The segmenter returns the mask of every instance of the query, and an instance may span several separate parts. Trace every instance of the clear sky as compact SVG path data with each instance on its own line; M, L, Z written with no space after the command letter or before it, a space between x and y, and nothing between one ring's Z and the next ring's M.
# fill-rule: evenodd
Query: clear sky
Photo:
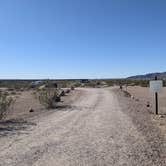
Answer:
M0 78L101 78L124 77L137 74L141 74L149 72L155 72L166 71L166 0L0 0Z

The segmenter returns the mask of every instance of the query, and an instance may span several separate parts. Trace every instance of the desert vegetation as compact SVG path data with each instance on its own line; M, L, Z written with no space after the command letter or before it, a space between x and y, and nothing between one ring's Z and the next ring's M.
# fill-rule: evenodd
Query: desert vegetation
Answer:
M46 141L46 142L50 139L51 143L46 145L45 149L52 148L52 143L52 139L62 138L61 132L66 139L71 141L67 144L77 147L75 143L80 142L80 138L82 138L83 142L86 138L84 133L89 132L91 125L93 131L98 131L98 127L94 130L96 124L103 124L101 127L106 129L105 136L106 139L110 131L110 123L112 123L112 127L116 122L114 118L117 118L118 126L125 126L124 124L128 123L129 129L125 127L124 129L115 127L115 132L119 131L117 138L125 131L125 137L133 123L126 115L133 116L135 124L142 128L148 124L152 123L150 118L152 117L158 127L155 127L163 133L165 132L165 118L155 117L159 119L154 119L151 113L154 110L152 106L153 102L149 97L149 88L145 87L149 85L149 81L117 80L101 80L75 81L59 81L47 80L40 82L33 81L16 83L19 87L12 85L12 82L8 83L0 88L1 91L0 96L0 137L5 137L5 147L11 146L6 156L10 153L19 154L15 147L18 146L18 149L23 149L26 145L31 143L40 149L39 145ZM160 104L162 104L160 108L160 113L164 113L165 107L165 97L162 96ZM22 139L18 138L21 142L17 141L9 145L8 137L10 140L13 134L14 136L14 140L16 135ZM74 136L79 125L83 128L79 128L82 132L78 132L79 137ZM99 139L98 133L94 133L93 138ZM25 133L25 134L29 134L24 140L21 135ZM150 124L146 130L153 131ZM123 121L119 120L119 116L126 121L123 125ZM127 84L127 88L118 89L121 84L124 88ZM88 127L86 128L81 124L86 122ZM156 134L152 133L149 137L151 139ZM34 151L30 150L31 156L34 156ZM34 141L35 137L37 140L40 136L40 141ZM154 141L159 138L157 135L153 140ZM24 158L29 162L31 158ZM47 150L43 153L47 155L48 151ZM139 145L137 145L135 149L137 151ZM37 153L39 159L41 154ZM1 147L3 147L4 142L2 142ZM145 149L140 149L141 153ZM133 130L137 129L134 125ZM130 140L127 144L131 145ZM74 139L68 139L69 136ZM144 147L141 143L140 147ZM102 100L102 103L97 101ZM138 131L133 132L138 134ZM74 138L79 138L78 141ZM110 87L115 86L114 89ZM115 94L117 98L113 97ZM116 104L118 100L120 102ZM103 139L103 134L101 138ZM80 150L79 148L77 154Z
M63 80L65 81L44 80L1 80L0 83L0 120L12 117L13 118L20 118L20 116L29 115L29 113L36 112L43 110L43 109L46 110L55 108L59 102L60 102L62 97L65 96L75 89L75 82L71 81Z
M111 86L118 85L122 85L135 86L148 87L149 85L149 80L136 80L122 79L114 79L110 80L106 80L104 81L108 84L107 85Z
M70 93L70 89L68 88L63 90L62 88L58 88L58 85L63 86L63 83L62 85L57 83L58 82L47 81L46 84L42 85L42 89L41 87L39 87L38 92L38 96L40 103L46 107L47 109L51 109L56 107L57 103L61 101L61 97L66 95L64 94L66 94ZM71 90L74 90L74 86L71 86ZM66 82L66 86L69 87L69 84L68 86Z
M31 82L29 81L13 80L1 80L0 83L0 88L4 88L2 87L8 88L9 92L10 91L18 90L30 88L31 84Z
M9 96L9 94L4 92L0 92L0 120L4 118L7 114L10 109L10 108L14 103L14 99L13 98Z
M42 86L52 87L53 85L57 85L57 88L62 88L81 87L100 87L104 85L110 86L119 85L137 86L145 87L149 86L149 80L140 80L122 79L105 79L97 80L93 79L95 80L89 80L86 82L85 82L81 80L1 80L0 83L0 88L6 88L10 91L16 91L14 90L20 91L32 89L37 89ZM164 86L166 86L166 80L164 80Z
M60 100L60 97L58 93L57 89L49 89L51 88L39 91L39 99L40 103L44 105L46 108L50 109L55 107L57 102L61 101Z
M108 86L110 87L111 86L116 86L123 85L121 86L125 85L130 86L135 86L148 87L149 85L149 80L138 80L122 79L105 79L103 80L90 80L87 82L82 83L80 82L75 83L75 87L91 87L96 88ZM166 81L164 81L164 86L166 86Z
M68 94L76 88L79 87L101 88L105 87L118 86L122 85L124 87L130 87L134 86L147 87L149 86L149 81L147 80L141 80L119 79L107 79L99 80L101 79L92 80L88 80L84 79L86 80L1 80L0 83L0 89L3 93L0 94L1 96L1 113L0 118L4 117L9 114L7 113L9 112L13 112L17 109L25 113L24 109L25 110L29 113L31 109L31 107L34 111L39 110L44 107L46 109L45 110L57 107L63 96L68 96ZM15 109L14 111L10 111L13 104L13 103L12 99L16 101L18 100L14 106L19 105L14 108ZM22 110L21 110L21 106L19 107L23 102L23 106ZM164 81L164 86L166 86L166 81Z

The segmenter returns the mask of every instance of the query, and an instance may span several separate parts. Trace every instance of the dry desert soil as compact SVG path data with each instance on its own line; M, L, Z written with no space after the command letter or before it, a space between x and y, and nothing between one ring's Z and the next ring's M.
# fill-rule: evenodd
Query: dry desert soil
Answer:
M56 109L47 111L38 104L34 105L35 113L28 113L29 108L35 100L31 101L33 96L28 97L30 92L24 92L24 95L18 99L15 111L10 114L7 121L0 122L0 166L165 166L166 164L166 136L165 138L166 119L164 115L161 117L152 114L154 107L146 108L146 101L150 99L144 95L143 101L139 95L140 90L130 88L129 91L139 99L124 97L124 93L116 88L83 88L77 89L62 99L63 101ZM21 104L24 98L29 98L27 103ZM16 114L19 115L19 119L14 119ZM18 110L23 110L27 110L22 113Z

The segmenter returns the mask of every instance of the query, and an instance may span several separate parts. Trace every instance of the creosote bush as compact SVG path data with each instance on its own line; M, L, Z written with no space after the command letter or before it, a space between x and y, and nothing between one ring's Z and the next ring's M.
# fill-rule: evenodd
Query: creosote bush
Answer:
M65 92L65 93L69 94L67 93L70 93L70 89L66 89Z
M59 95L60 97L65 96L65 91L61 89L60 91L59 89Z
M71 86L71 90L75 90L75 87L73 86Z
M55 108L56 104L56 103L60 101L60 97L57 89L47 88L46 89L39 91L39 99L40 103L46 107L48 109Z
M11 96L10 98L7 93L1 92L0 93L0 120L4 118L7 114L10 109L10 108L12 105L13 103L14 105L14 100Z
M149 85L149 80L136 80L122 79L114 79L110 80L105 80L105 82L106 82L108 86L120 85L124 86L122 85L135 86L148 87Z

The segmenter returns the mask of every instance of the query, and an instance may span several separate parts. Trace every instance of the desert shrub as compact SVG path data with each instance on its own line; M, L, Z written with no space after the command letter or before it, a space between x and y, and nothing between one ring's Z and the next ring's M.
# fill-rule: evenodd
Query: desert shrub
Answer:
M144 87L148 87L149 85L149 81L142 81L140 84L140 86Z
M66 93L70 93L70 89L66 89L65 92Z
M114 85L113 81L106 81L106 84L109 86L113 86Z
M63 90L59 90L59 94L60 98L61 96L65 96L65 91Z
M75 90L75 87L73 86L71 86L71 90Z
M118 85L122 85L122 86L126 85L131 86L137 86L148 87L149 85L149 80L137 80L123 79L114 79L110 80L105 80L105 82L106 82L108 86Z
M28 86L30 84L28 82L22 81L16 81L12 80L14 81L10 80L12 81L0 81L0 87L5 87L10 89L8 90L12 90L11 91L15 89L19 89L18 90L21 88L24 88Z
M13 98L8 96L6 93L0 92L0 119L4 118L7 114L10 109L11 105L14 103L14 99Z
M125 91L123 91L125 97L131 97L131 94L129 92Z
M14 88L8 88L8 91L12 91L11 92L15 90Z
M166 87L166 80L163 81L163 86Z
M9 94L14 95L18 94L14 91L13 91Z
M93 81L83 84L87 87L91 87L95 88L97 85L95 81Z
M59 85L55 82L51 81L46 81L44 85L45 85L46 88L57 88L58 86Z
M51 89L53 88L49 89L42 90L38 92L39 94L39 99L40 103L46 107L48 109L55 108L56 104L56 102L60 101L60 97L58 93L57 89Z
M37 93L40 91L38 90L34 90L36 91L32 91L31 95L36 99L39 99L40 94L39 96L40 93Z
M96 85L99 86L101 85L101 82L97 81L99 82L96 82Z
M70 81L64 80L59 81L61 80L57 81L56 82L59 88L66 88L70 87Z
M6 91L2 93L4 96L9 96L10 95L8 91Z
M75 85L73 86L77 87L81 87L82 84L79 82L77 82L73 84Z

